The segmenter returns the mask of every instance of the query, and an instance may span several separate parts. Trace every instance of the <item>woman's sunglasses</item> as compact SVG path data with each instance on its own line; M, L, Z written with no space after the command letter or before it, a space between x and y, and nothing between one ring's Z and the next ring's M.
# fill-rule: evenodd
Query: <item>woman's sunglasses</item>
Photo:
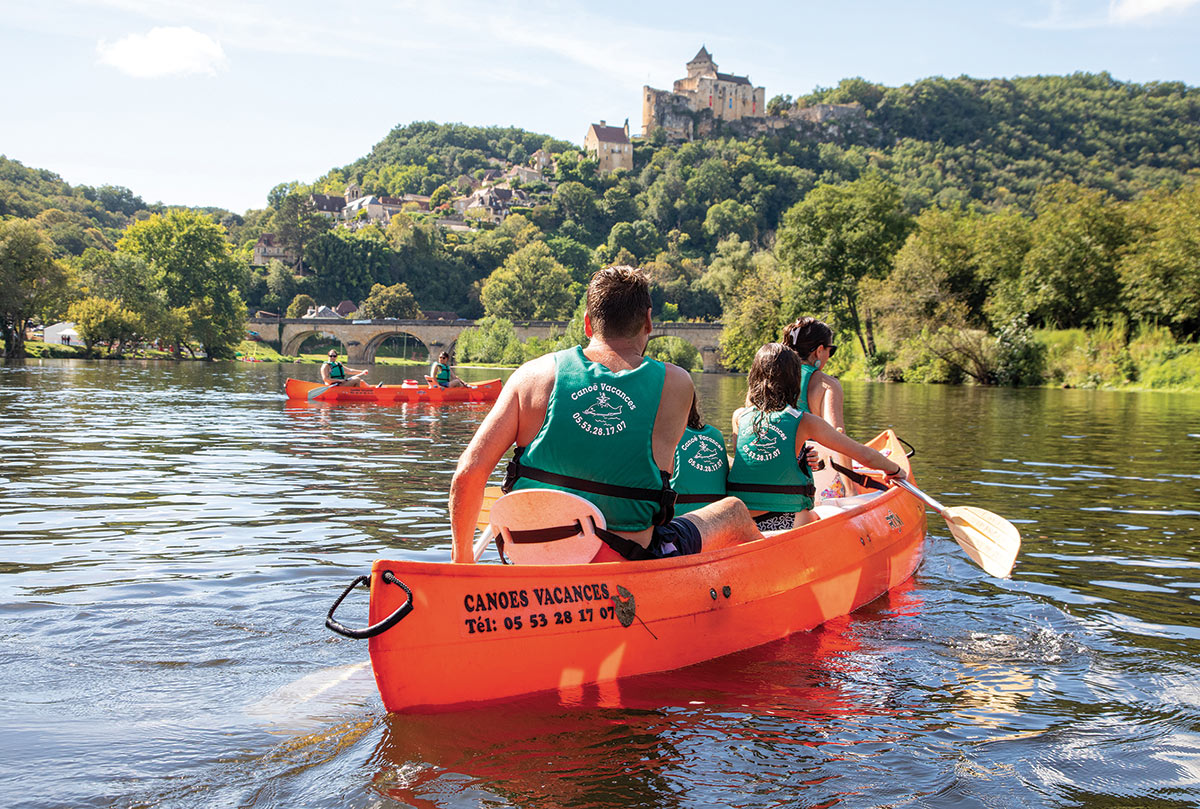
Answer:
M829 358L832 359L837 349L837 345L829 344L827 347L829 351Z

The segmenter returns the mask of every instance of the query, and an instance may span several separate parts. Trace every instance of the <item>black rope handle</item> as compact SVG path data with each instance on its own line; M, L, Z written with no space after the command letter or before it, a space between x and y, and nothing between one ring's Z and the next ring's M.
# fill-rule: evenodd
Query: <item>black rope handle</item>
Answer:
M911 458L916 454L916 450L914 446L897 434L896 437L899 442L903 445L908 448L908 450L905 455L906 458Z
M334 618L335 611L354 588L361 584L366 584L370 588L370 577L365 575L359 576L350 583L335 601L330 610L325 621L326 627L336 633L352 639L366 639L376 636L393 627L413 610L413 595L411 589L401 581L389 570L385 570L381 577L383 582L399 586L407 595L406 601L390 615L377 623L362 629L353 629L345 626Z

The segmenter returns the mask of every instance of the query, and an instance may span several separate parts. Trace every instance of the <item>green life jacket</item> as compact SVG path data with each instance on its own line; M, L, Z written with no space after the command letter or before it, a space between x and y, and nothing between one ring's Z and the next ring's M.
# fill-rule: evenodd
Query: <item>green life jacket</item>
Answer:
M796 435L803 414L794 415L786 410L766 413L748 407L739 417L736 450L727 483L729 493L740 498L750 510L793 512L812 508L815 491L811 472L806 463L797 460Z
M332 380L344 380L346 377L345 369L342 363L338 362L327 362L326 363L329 367L329 375Z
M449 365L438 362L437 365L435 378L439 386L444 387L448 387L451 380L451 371Z
M812 412L808 404L809 386L813 376L819 369L814 365L802 364L801 385L801 389L798 402L796 406L801 412L808 413Z
M653 457L652 437L665 377L664 364L646 357L637 368L617 373L586 358L580 346L554 353L556 376L545 419L539 432L526 448L518 447L509 466L504 489L551 488L572 492L594 503L604 516L609 530L636 532L672 519L674 493L669 486L669 476L658 468Z
M701 430L686 428L675 452L674 472L671 481L671 486L677 493L676 514L684 514L726 497L726 479L728 471L728 461L723 437L719 429L711 425L705 425Z

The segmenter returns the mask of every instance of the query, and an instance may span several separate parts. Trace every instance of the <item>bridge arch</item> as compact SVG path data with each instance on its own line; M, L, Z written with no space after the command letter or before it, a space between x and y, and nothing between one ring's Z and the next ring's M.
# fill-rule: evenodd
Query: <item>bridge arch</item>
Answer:
M281 345L280 353L286 356L299 356L303 344L313 337L319 337L340 344L343 349L342 353L348 358L354 351L355 346L342 337L319 328L314 328L297 332L289 336L287 343Z
M321 334L340 341L346 349L347 363L373 363L379 346L388 335L407 334L423 343L431 353L452 349L461 333L476 324L473 320L374 320L304 319L250 319L247 328L278 344L284 355L296 355L303 341L314 334ZM723 326L718 323L654 322L651 337L676 336L700 350L704 370L710 372L721 371L719 339ZM564 322L514 322L518 338L524 340L530 337L546 338L564 333L568 324Z
M435 356L435 351L444 350L440 348L436 349L423 341L418 335L402 330L377 333L366 342L362 349L363 362L375 363L379 351L387 341L399 338L409 338L424 349L429 358Z

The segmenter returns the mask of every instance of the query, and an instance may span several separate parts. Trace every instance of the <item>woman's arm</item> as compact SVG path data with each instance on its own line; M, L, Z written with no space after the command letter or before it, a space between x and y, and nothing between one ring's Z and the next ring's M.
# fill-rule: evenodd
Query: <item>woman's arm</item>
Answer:
M810 439L834 451L847 455L865 466L885 472L888 478L902 478L906 477L902 466L897 462L888 458L877 451L850 438L837 430L824 419L805 413L797 434L798 451L804 439Z
M843 409L844 397L842 386L837 379L822 372L818 372L820 376L820 402L818 408L812 408L812 412L818 414L836 429L845 430Z

